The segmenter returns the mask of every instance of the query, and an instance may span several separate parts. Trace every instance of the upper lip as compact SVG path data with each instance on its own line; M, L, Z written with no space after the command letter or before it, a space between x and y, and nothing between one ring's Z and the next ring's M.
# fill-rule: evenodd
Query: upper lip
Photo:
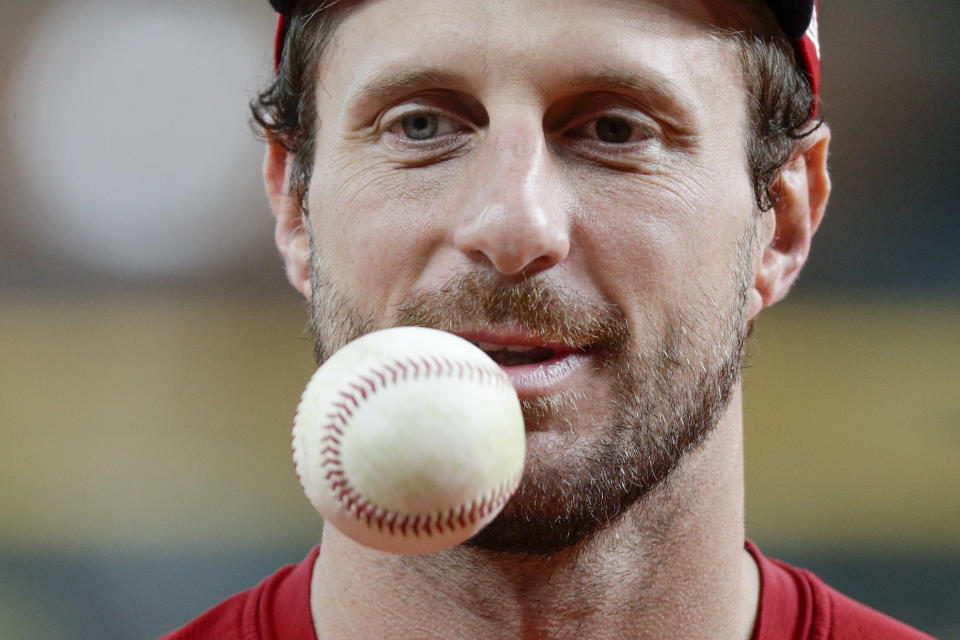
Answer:
M590 344L572 344L562 341L542 339L525 332L516 330L477 329L473 330L456 332L458 336L479 346L479 343L487 343L483 346L495 345L499 347L508 347L512 346L548 349L558 353L565 353L586 350Z

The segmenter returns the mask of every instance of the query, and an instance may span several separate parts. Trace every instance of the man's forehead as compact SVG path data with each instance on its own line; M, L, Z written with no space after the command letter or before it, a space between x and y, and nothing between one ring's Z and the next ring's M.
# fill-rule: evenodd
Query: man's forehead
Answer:
M689 10L698 6L708 14L716 27L725 28L743 28L758 27L765 31L771 28L776 29L777 22L795 49L798 62L806 71L814 96L811 116L816 112L820 70L817 5L816 0L710 0L702 2L687 2L683 0L622 0L622 4L635 8L643 5L657 4L662 7ZM270 0L271 4L280 14L276 36L275 63L279 66L284 48L287 27L298 4L296 0ZM365 4L365 0L324 0L311 7L314 13L331 10L339 11ZM447 0L444 4L442 13L449 13L476 6L476 2L458 2L454 0ZM560 1L556 0L548 4L538 3L542 9L548 12L555 11ZM501 9L510 7L514 4L513 0L503 0L498 3ZM428 23L431 16L425 16Z
M330 4L331 10L367 16L381 16L381 23L376 27L382 33L388 33L395 29L399 19L421 27L420 41L424 43L431 28L438 25L459 24L465 37L472 37L474 43L480 44L482 36L498 25L509 24L535 29L547 23L550 18L565 15L578 16L577 29L594 30L598 35L598 44L615 35L602 30L611 28L611 18L621 25L653 31L662 26L667 17L675 23L688 25L686 33L664 31L661 35L674 37L721 30L758 31L776 29L776 22L763 0L550 0L549 4L540 0L442 0L438 2L399 0L339 0Z
M715 39L708 7L695 0L668 3L613 0L553 0L548 12L538 0L480 0L451 13L440 11L450 0L391 0L387 2L365 3L349 13L334 33L320 70L341 74L341 86L350 85L350 92L387 91L426 79L443 80L444 85L466 84L485 78L529 84L575 83L584 78L618 78L609 84L660 86L669 90L690 82L686 77L715 74L720 66L736 66L731 47ZM476 86L460 88L476 90Z

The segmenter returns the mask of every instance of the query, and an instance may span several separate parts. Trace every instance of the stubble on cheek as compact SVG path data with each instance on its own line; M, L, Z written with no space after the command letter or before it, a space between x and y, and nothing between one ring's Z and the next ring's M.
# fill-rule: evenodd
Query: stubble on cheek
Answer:
M314 358L317 365L321 365L338 350L350 342L374 330L375 326L375 317L371 314L364 314L355 302L339 290L316 247L313 232L311 228L310 236L311 270L310 278L311 286L311 298L308 303L309 307L309 316L308 325L314 344Z

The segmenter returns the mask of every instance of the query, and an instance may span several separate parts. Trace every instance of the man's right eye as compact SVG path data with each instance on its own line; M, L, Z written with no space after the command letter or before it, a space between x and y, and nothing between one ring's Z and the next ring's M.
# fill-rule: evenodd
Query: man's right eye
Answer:
M422 113L405 116L401 121L401 126L405 135L411 139L416 140L424 140L429 139L435 136L439 128L439 118L436 114Z
M405 114L401 113L391 118L385 130L396 140L402 144L435 143L450 139L469 130L468 126L458 119L435 111L423 110L408 110Z
M398 163L407 166L424 166L449 159L455 156L469 144L478 128L471 121L470 115L463 113L463 109L450 108L444 105L408 103L389 110L381 116L376 139L382 150Z

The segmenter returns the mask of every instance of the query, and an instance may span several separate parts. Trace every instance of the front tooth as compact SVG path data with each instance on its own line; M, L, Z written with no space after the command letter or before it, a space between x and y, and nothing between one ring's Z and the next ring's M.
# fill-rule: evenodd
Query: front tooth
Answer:
M506 347L506 350L510 352L515 352L522 353L529 352L537 348L533 346L527 346L511 345Z
M496 344L483 342L478 342L477 345L480 349L486 352L495 351L501 351L507 348L503 345Z

